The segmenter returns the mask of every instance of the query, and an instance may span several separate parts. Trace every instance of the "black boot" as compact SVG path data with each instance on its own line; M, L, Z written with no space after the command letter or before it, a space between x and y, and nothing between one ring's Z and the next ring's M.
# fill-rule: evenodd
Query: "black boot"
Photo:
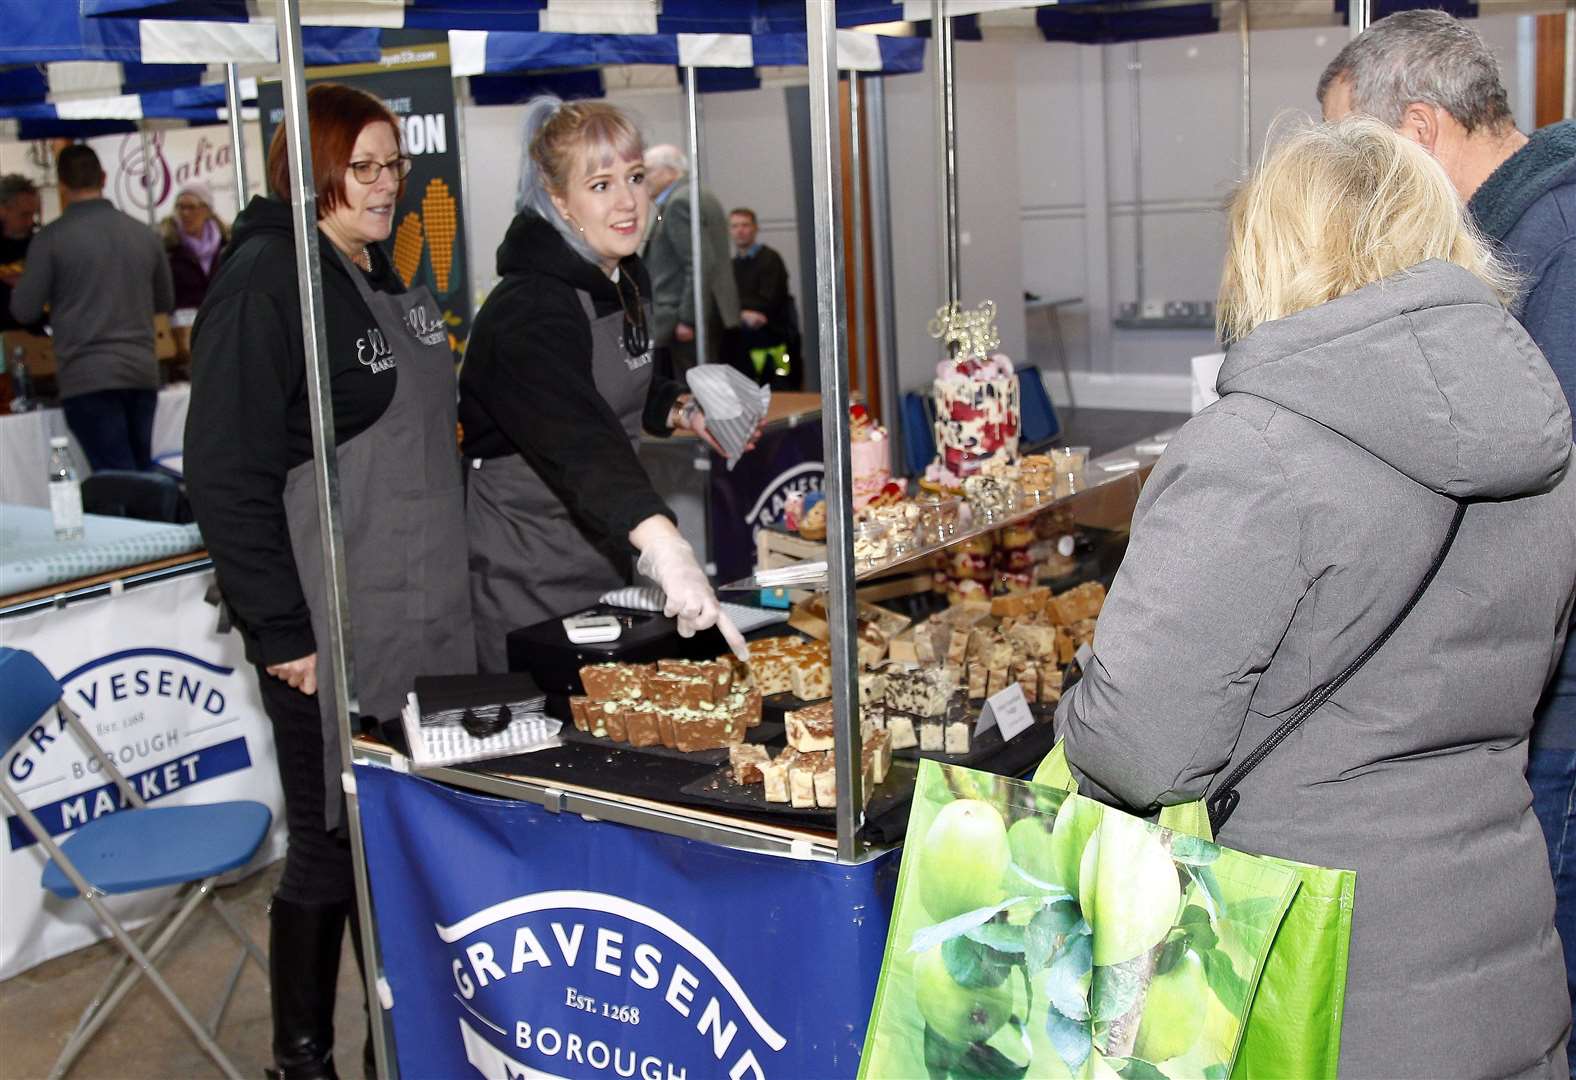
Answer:
M266 1071L269 1080L337 1080L333 1059L333 1018L341 948L348 910L345 904L309 905L295 903L276 896L270 904L270 972L275 1068Z
M353 902L348 913L348 922L354 954L358 968L362 976L361 983L365 987L366 964L362 941L361 928L358 911ZM377 1080L378 1075L376 1067L374 1043L370 1027L370 1016L367 1017L367 1032L363 1045L363 1074L366 1080ZM365 1011L370 1012L370 1002L364 1001ZM392 1051L392 1031L388 1031L390 1046Z

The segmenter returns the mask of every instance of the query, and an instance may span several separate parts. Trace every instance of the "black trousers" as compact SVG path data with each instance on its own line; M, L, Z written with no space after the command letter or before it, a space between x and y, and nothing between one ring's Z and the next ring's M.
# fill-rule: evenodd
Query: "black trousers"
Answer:
M118 389L92 392L62 399L62 407L68 427L83 449L93 470L147 470L151 465L151 435L157 407L157 391L149 389Z
M352 902L354 898L354 867L348 836L325 828L324 745L317 698L300 692L257 666L262 701L273 728L288 831L285 865L276 895L297 904L316 906Z

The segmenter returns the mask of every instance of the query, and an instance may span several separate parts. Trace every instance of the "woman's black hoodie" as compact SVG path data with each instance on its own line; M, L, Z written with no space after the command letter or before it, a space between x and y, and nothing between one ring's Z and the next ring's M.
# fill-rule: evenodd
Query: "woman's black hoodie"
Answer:
M598 317L622 310L616 284L601 270L573 251L552 225L533 212L523 212L515 217L496 255L500 280L475 319L462 372L459 409L466 458L493 458L519 453L535 469L597 546L619 545L636 524L654 515L674 516L650 483L620 423L594 384L590 326L576 291L588 292ZM678 383L654 375L641 418L646 431L667 435L666 418L682 388ZM637 256L622 259L619 273L637 283L641 298L651 297L649 277Z
M184 467L189 496L223 592L245 641L248 659L263 666L295 659L316 651L308 609L294 563L282 498L287 471L313 457L291 209L285 201L257 196L236 219L232 239L199 312L193 331L192 389L184 443ZM357 342L376 324L339 257L327 240L318 234L334 419L338 443L348 442L382 416L393 397L398 367L375 373L357 361ZM395 293L404 289L382 249L372 245L372 288Z

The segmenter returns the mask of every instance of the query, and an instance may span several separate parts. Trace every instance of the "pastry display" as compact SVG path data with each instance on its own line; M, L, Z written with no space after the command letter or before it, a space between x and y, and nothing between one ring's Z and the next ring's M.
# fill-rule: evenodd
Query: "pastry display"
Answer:
M827 510L824 493L817 491L806 494L803 505L803 513L798 520L798 532L803 538L814 541L825 540L827 528Z
M938 457L927 470L925 479L945 491L956 491L968 477L976 476L989 462L1010 460L1016 456L1021 418L1018 382L1010 359L998 353L943 360L938 366L932 393L936 414L935 435Z

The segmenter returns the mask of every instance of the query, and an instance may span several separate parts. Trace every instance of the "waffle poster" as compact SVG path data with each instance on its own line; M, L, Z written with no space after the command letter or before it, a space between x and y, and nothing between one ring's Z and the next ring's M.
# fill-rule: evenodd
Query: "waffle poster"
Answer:
M397 207L391 236L384 246L400 278L409 286L426 285L437 302L458 357L468 336L472 313L463 207L461 134L457 124L455 95L446 42L387 47L379 63L309 69L307 83L333 82L357 87L380 98L399 122L402 151L412 158L412 169ZM282 92L278 82L259 86L259 104L265 146L283 119Z
M356 776L400 1073L405 1076L497 1079L638 1077L642 1080L796 1080L854 1075L880 966L898 863L893 852L852 867L745 851L459 790L390 769L359 766Z

